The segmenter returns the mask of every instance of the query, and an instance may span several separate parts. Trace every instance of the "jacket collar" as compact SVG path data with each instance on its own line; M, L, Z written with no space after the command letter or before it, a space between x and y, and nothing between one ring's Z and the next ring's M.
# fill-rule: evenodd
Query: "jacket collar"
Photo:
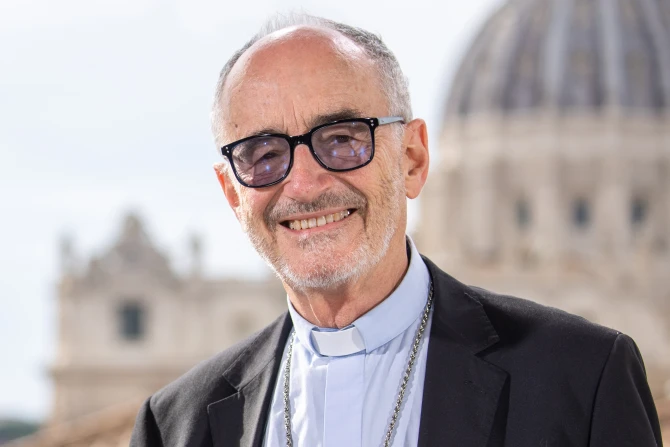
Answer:
M472 288L461 283L441 270L426 257L422 257L429 271L433 284L435 300L433 320L432 324L435 329L431 332L441 333L451 341L462 346L472 353L476 354L493 345L499 341L499 337L481 303L479 293Z
M477 355L499 343L499 337L488 316L476 291L462 284L436 267L432 262L424 258L432 277L435 297L433 319L429 341L418 447L427 447L447 443L461 447L473 447L503 445L505 415L500 411L506 407L508 388L508 373Z
M442 271L424 257L433 282L434 294L434 310L429 342L419 439L419 447L426 447L446 443L466 447L493 445L500 421L498 410L508 388L508 374L496 366L482 359L478 354L498 343L499 337L487 315L476 291L464 285ZM245 447L262 447L268 413L283 353L292 325L289 315L285 314L250 341L247 348L223 375L236 392L208 406L209 421L214 447L240 446Z
M286 312L268 327L253 338L237 360L222 375L236 392L221 400L209 404L207 408L210 429L214 447L230 447L234 446L247 447L261 447L267 422L268 413L285 345L292 327L291 319Z

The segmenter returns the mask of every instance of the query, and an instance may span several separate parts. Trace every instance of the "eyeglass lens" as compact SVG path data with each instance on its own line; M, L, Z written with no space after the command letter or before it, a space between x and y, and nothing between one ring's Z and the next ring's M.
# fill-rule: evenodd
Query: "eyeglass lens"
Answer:
M319 128L311 134L311 144L315 155L322 164L330 169L338 171L350 170L362 166L370 160L373 151L372 130L366 122L353 121L333 124ZM247 140L235 146L232 152L233 163L239 179L246 184L252 186L263 186L274 182L282 178L286 173L291 163L291 154L290 143L286 138L277 136L259 136Z

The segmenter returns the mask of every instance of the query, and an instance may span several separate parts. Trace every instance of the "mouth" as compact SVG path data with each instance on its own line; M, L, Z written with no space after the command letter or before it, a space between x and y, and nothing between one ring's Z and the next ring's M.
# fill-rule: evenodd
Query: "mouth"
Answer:
M284 227L294 231L303 230L326 226L345 219L357 211L354 207L351 209L346 209L338 212L300 219L285 220L279 223Z

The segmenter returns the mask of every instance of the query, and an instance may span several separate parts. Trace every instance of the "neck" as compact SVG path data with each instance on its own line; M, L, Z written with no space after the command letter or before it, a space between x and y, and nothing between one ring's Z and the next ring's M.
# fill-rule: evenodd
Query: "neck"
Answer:
M344 328L379 304L391 294L401 282L409 266L404 236L402 242L394 244L390 247L383 261L362 276L333 289L323 290L319 289L303 290L296 290L283 283L292 304L298 313L309 322L319 327L330 328Z

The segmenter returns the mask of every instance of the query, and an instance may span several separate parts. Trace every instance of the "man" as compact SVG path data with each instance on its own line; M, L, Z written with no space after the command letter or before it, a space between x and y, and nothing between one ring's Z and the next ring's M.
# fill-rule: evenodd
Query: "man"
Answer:
M216 170L226 198L257 251L270 264L286 287L289 311L264 330L197 367L147 400L139 413L131 446L459 446L661 446L658 421L638 349L629 337L571 315L530 302L463 285L420 256L406 232L406 198L417 198L426 180L429 164L426 123L412 118L406 82L394 56L377 37L365 31L317 18L302 16L263 31L233 56L221 73L212 117L216 141L227 161Z

